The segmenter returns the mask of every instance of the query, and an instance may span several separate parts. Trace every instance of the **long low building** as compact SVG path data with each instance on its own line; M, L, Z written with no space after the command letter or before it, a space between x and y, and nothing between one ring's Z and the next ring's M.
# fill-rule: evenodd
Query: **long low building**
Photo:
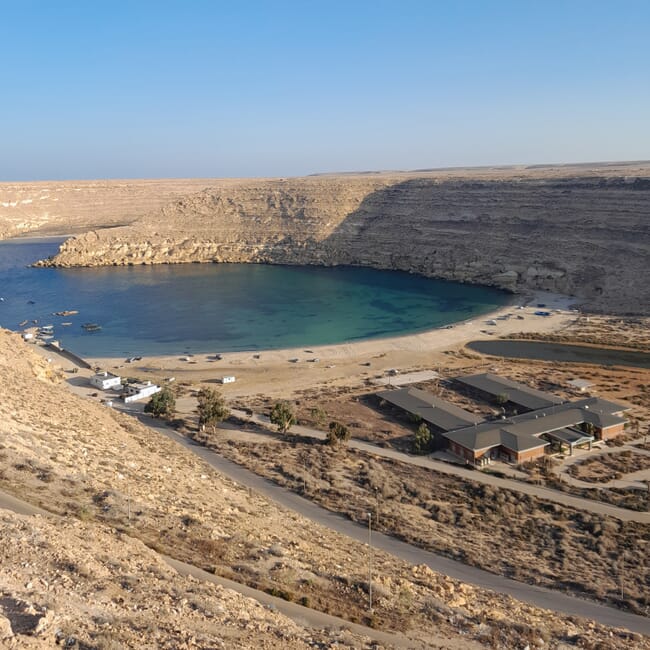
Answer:
M430 425L436 446L438 447L445 443L440 437L439 433L465 427L482 422L480 418L426 391L415 388L404 388L378 392L377 397L413 415L417 416Z
M589 445L596 439L606 440L622 433L626 423L623 413L628 407L596 397L567 402L554 395L533 389L513 381L487 374L456 379L491 395L499 394L508 386L510 401L526 409L535 409L512 417L487 421L426 391L415 388L407 388L381 391L376 394L378 398L430 424L436 449L445 448L469 463L482 464L498 458L507 462L519 463L541 457L551 445L573 452L576 446Z
M537 410L564 402L561 398L550 393L537 390L515 381L489 373L483 373L474 375L457 377L453 380L485 398L492 399L502 396L504 404L508 403L524 410Z
M123 395L123 399L125 403L136 401L149 397L156 393L162 391L161 387L148 381L146 383L136 382L124 385Z
M479 465L491 458L520 463L540 457L552 443L568 447L571 453L576 445L589 444L596 438L607 439L622 433L627 420L621 415L628 407L598 398L586 398L582 400L555 405L506 419L491 421L442 434L448 441L450 451L469 462Z

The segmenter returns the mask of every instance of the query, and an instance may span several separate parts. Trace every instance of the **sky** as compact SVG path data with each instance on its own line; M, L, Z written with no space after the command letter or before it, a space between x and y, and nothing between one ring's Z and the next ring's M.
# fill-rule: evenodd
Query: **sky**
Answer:
M117 178L293 176L324 172L650 159L650 3L646 0L273 0L263 1L233 0L0 0L0 181Z

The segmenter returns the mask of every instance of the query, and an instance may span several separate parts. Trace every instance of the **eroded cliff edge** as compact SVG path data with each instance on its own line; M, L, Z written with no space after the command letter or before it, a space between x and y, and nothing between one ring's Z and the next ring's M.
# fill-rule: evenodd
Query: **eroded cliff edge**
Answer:
M348 264L409 271L435 277L496 286L517 292L539 289L574 295L588 309L622 313L650 313L650 164L588 169L566 167L453 174L327 176L292 179L256 180L214 186L172 202L127 226L91 232L67 241L54 259L45 263L60 266L86 266L196 262L254 262L327 265Z

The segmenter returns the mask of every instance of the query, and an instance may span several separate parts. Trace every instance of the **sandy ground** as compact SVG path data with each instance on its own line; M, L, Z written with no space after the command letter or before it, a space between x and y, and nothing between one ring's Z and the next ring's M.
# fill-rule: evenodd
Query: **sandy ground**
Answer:
M442 351L460 348L469 341L519 332L547 333L560 331L578 316L569 309L572 299L561 295L540 293L476 319L457 324L448 328L436 329L414 335L333 345L254 352L224 353L222 359L216 360L213 354L206 354L144 357L140 362L127 363L124 358L108 358L92 357L87 359L91 365L125 376L138 376L143 379L161 380L166 377L174 377L176 381L217 383L223 376L236 376L235 383L222 385L222 392L228 398L246 397L260 393L267 395L288 397L298 391L318 385L348 385L385 374L387 370L394 368L400 371L435 368L443 360ZM534 316L538 304L545 304L544 309L553 311L549 317ZM508 314L512 315L503 321L497 319ZM525 302L529 305L521 309L517 307ZM497 325L487 325L488 321L494 321Z

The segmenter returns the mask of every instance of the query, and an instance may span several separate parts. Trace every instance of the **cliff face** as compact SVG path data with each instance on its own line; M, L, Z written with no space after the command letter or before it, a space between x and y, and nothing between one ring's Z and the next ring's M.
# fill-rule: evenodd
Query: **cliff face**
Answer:
M650 312L650 165L632 168L552 168L486 173L313 177L300 179L253 181L213 187L175 201L125 227L89 233L66 242L52 263L59 266L203 262L258 262L325 265L352 264L410 271L441 278L493 285L515 291L541 289L570 294L589 308L626 313Z
M179 196L199 191L219 181L199 179L171 179L167 180L133 180L42 182L23 183L19 182L0 183L0 239L33 233L40 235L54 235L86 232L91 228L104 228L129 224L146 213L160 208Z

